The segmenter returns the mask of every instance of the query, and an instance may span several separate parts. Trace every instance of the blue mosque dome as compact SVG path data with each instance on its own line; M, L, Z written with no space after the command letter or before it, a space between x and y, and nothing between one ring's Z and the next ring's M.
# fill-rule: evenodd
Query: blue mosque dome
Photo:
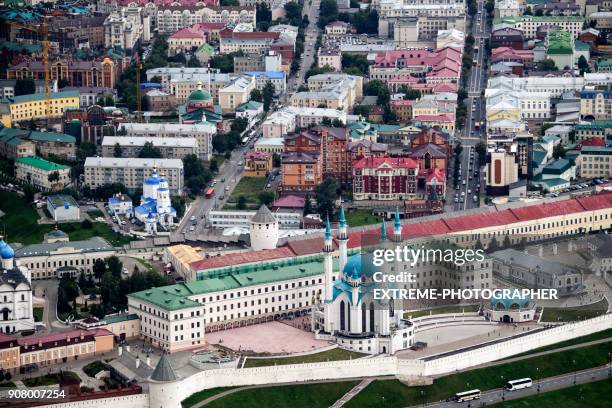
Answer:
M145 184L150 185L155 185L159 184L159 179L156 177L150 177L145 180Z
M377 269L372 262L372 258L371 254L357 254L348 258L346 265L344 266L343 273L348 276L354 279L359 279L363 276L372 276Z
M3 259L10 259L14 257L14 250L7 244L2 240L0 240L0 257Z

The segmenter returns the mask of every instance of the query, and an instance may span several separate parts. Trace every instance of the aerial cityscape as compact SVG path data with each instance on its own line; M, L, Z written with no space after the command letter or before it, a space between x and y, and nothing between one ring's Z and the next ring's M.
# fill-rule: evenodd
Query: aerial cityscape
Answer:
M604 408L612 401L612 40L612 1L595 0L0 0L0 407L97 408L370 408L389 407Z

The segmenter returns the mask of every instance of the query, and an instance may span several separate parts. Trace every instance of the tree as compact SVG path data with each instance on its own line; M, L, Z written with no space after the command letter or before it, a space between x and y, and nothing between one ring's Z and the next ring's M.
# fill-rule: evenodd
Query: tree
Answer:
M106 262L103 261L105 260L100 259L96 259L92 268L94 276L97 278L95 279L100 279L106 270Z
M538 64L539 69L543 71L554 71L558 70L554 61L550 59L545 59L541 61Z
M31 79L18 79L15 84L14 93L15 97L16 96L31 94L36 93L36 88L35 81Z
M123 156L123 150L120 144L117 142L114 147L114 150L113 155L115 158L119 158Z
M535 16L539 17L543 16L544 13L542 9L539 9L535 11Z
M100 280L100 293L105 309L114 309L113 311L120 309L121 298L118 290L119 289L121 278L112 274L109 271L104 274Z
M81 228L84 229L92 229L93 227L93 223L88 219L86 219L81 222Z
M141 158L162 158L162 154L160 149L159 148L154 146L152 142L151 142L146 141L142 149L140 151L138 157Z
M218 163L216 158L212 158L210 161L209 166L209 168L212 173L216 173L219 169Z
M250 94L250 100L253 101L262 102L262 94L260 90L258 89L253 89Z
M568 135L568 137L571 143L575 143L576 141L576 133L575 129L571 129Z
M231 129L232 131L236 131L241 133L245 131L247 128L249 123L247 118L245 117L241 117L234 119L234 120L231 125Z
M318 27L322 29L329 23L338 20L338 8L336 0L321 0L319 8L320 10L318 24L317 22Z
M108 258L107 257L106 261L108 268L108 270L113 276L120 277L122 271L123 265L122 263L117 256L112 256Z
M64 78L60 78L57 85L59 89L62 89L70 85L68 80Z
M262 94L264 107L264 111L268 112L270 108L273 98L275 91L274 85L273 85L271 81L267 81L263 89Z
M589 73L590 71L590 67L588 63L588 62L584 56L585 55L581 55L578 61L578 67L580 71L580 72L582 76L585 72Z
M495 237L494 237L489 244L488 248L487 249L488 252L493 252L499 249L499 245Z
M524 15L533 15L533 14L532 10L530 6L527 6L524 12Z
M506 234L502 243L502 248L506 249L510 248L512 244L510 238L508 234Z
M264 3L256 3L256 19L258 28L262 24L264 25L266 30L269 26L272 19L272 14L270 8Z
M245 210L247 201L244 195L239 195L237 201L237 209L241 210Z
M382 89L386 89L386 85L383 81L379 80L370 80L364 87L363 91L364 95L373 96L378 96Z
M495 6L494 1L492 0L487 0L486 5L485 3L485 8L488 14L490 15L493 13Z
M270 191L263 191L258 194L258 197L259 203L267 206L271 204L274 200L275 196L274 192Z
M553 150L553 156L556 160L557 159L565 157L566 151L562 144L559 144L555 146Z
M413 89L403 84L400 88L400 93L404 93L404 99L407 100L416 100L420 98L421 96L421 91L419 90Z
M51 183L58 182L60 177L59 174L60 173L56 171L51 173L48 176L48 181Z
M463 148L461 142L457 142L455 145L454 150L455 155L458 157L462 152Z
M76 152L77 160L80 161L84 161L88 157L92 157L96 156L97 152L97 150L96 146L92 143L87 141L82 141Z
M479 163L483 164L484 163L486 159L487 147L485 143L481 141L475 146L475 150L478 156L478 159Z
M312 214L315 211L313 211L311 199L309 195L306 195L304 203L303 214L304 215Z
M323 220L327 217L333 218L335 207L335 201L338 196L339 185L336 179L329 177L316 187L315 193L316 192L317 209Z

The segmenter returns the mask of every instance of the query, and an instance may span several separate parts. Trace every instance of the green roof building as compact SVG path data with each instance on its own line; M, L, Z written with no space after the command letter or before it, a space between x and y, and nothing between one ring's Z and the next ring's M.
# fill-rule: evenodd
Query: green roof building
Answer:
M29 156L27 157L20 157L15 160L15 174L16 178L37 188L46 191L56 189L61 189L71 184L70 173L71 167L55 163L36 156Z

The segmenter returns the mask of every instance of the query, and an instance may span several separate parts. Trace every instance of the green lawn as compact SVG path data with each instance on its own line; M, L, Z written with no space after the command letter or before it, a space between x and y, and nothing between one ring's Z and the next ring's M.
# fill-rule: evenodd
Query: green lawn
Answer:
M372 224L381 223L384 217L380 216L376 216L372 215L372 211L368 209L356 209L352 210L347 210L345 213L347 222L350 227L354 227Z
M246 198L248 204L258 204L258 194L263 191L264 191L266 183L266 177L243 177L239 182L234 189L227 202L231 204L236 204L238 201L238 197L242 195ZM219 195L223 192L219 191Z
M519 361L472 370L439 378L432 385L419 387L408 387L396 380L375 381L347 403L346 408L387 407L403 407L422 403L421 391L424 391L425 401L430 402L442 400L464 390L477 388L483 390L499 388L509 379L528 377L536 379L604 365L609 361L608 354L612 346L612 341L602 344L535 357Z
M9 242L18 242L26 244L40 243L44 234L50 231L54 227L51 225L37 225L38 214L26 200L14 193L0 190L0 209L5 213L4 217L0 220L0 225L5 231L5 239Z
M83 370L88 376L93 378L97 374L101 371L108 370L108 366L101 361L99 359L88 364L83 367Z
M182 401L181 404L183 408L187 408L191 407L197 403L220 393L230 389L235 388L236 387L219 387L215 388L203 390L193 394L187 398Z
M0 383L0 388L16 388L16 385L12 382L4 382Z
M527 408L531 407L538 408L582 408L586 407L593 408L605 408L610 407L610 401L612 401L612 387L609 380L603 380L595 382L584 384L549 392L496 404L490 405L490 407L503 408Z
M456 313L460 313L464 312L466 313L473 312L477 312L480 306L478 304L474 305L466 305L448 306L436 308L418 310L414 311L405 312L404 317L412 316L412 318L422 317L424 316L442 314Z
M300 356L280 358L273 358L257 359L247 358L245 365L245 367L258 367L276 365L280 365L297 364L319 362L355 359L366 356L366 354L350 351L338 348L332 349L318 353Z
M37 225L38 216L37 212L21 197L13 193L4 191L0 191L0 209L6 214L0 221L0 226L5 228L6 241L11 242L18 242L26 245L29 244L42 243L45 234L55 228L53 224ZM82 228L80 223L66 223L60 224L59 228L68 234L71 241L82 240L95 236L99 236L107 240L115 246L119 246L129 243L131 239L115 234L110 226L104 223L96 223L94 222L91 229L86 229Z
M353 381L340 382L283 386L270 387L251 389L240 391L214 401L206 405L207 408L226 408L230 407L251 408L326 408L330 406L358 383Z
M536 349L523 353L513 356L507 358L513 358L521 356L528 355L545 351L550 350L557 349L570 346L608 338L612 336L612 329L605 330L588 335L579 337L569 340L557 343L547 346Z
M34 307L33 309L33 313L34 321L37 322L41 322L43 318L44 307Z
M581 320L592 318L606 313L608 308L608 303L606 299L602 299L602 300L593 304L589 305L566 308L555 308L545 307L544 310L541 321L544 322L565 322Z
M49 385L58 384L60 380L60 376L59 373L53 373L37 377L22 379L23 384L27 387L32 387L45 386ZM63 371L63 374L66 376L75 378L81 380L76 373L68 371Z
M94 218L101 217L103 218L104 217L104 213L100 210L96 208L92 208L87 211L87 213L90 217Z

